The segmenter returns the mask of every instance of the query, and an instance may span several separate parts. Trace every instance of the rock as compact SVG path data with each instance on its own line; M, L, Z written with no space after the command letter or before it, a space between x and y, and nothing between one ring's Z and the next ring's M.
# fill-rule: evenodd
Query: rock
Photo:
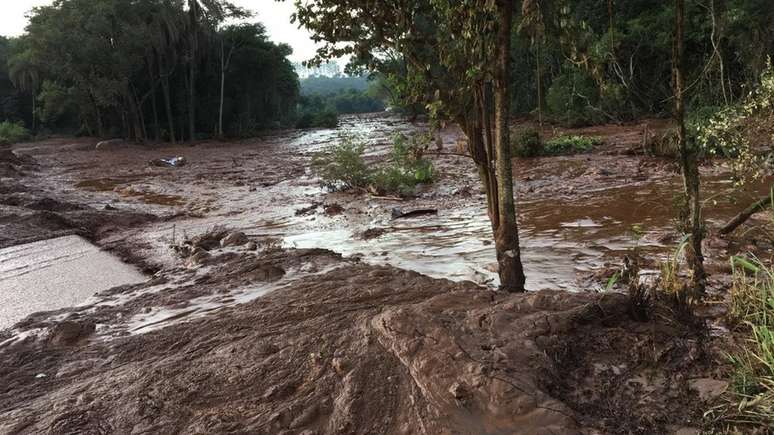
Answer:
M257 243L253 241L249 241L251 242L248 242L245 248L249 251L253 251L257 250Z
M78 322L65 320L55 325L52 330L49 339L51 343L57 346L71 346L76 344L90 335L95 331L96 327L95 323L91 322Z
M187 267L193 267L204 264L205 262L211 258L211 254L209 252L202 250L197 250L187 259L186 264Z
M236 246L240 246L245 244L249 241L247 237L243 232L236 231L230 233L222 239L221 238L220 245L221 247Z
M698 379L690 380L690 387L698 392L700 399L704 401L711 400L723 394L728 389L728 382L726 381L718 380L710 378L702 378Z
M370 240L381 236L387 231L383 228L369 228L362 233L361 236L363 240Z
M124 140L119 138L115 138L117 139L113 139L101 141L96 144L95 149L98 150L104 150L108 149L115 148L119 145L122 145L124 142Z

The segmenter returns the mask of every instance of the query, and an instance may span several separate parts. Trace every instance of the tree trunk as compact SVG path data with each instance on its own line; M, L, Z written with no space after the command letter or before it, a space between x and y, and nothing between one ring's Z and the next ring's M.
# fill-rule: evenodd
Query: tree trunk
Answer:
M747 220L754 214L764 210L768 207L774 207L774 194L763 197L749 206L744 210L738 214L718 231L723 236L732 232Z
M154 139L156 142L160 141L159 122L158 110L157 106L156 93L155 89L151 96L152 111L153 115L154 129Z
M538 109L538 116L539 124L542 129L543 125L543 96L542 63L541 38L539 37L536 44L537 50L537 56L536 60L537 65L536 69L537 75L537 87Z
M33 133L34 134L36 130L36 101L35 92L33 91L31 92L32 98L32 114L31 112L32 118L32 129L31 129Z
M686 252L687 261L693 272L692 283L693 289L700 293L704 293L706 281L706 274L704 270L701 244L703 237L703 228L699 192L700 184L697 153L695 147L688 147L684 117L684 77L683 73L684 51L684 28L685 0L675 0L675 38L673 54L674 60L675 116L678 128L678 141L685 198L682 213L685 224L685 231L690 234L690 243Z
M218 129L217 133L219 138L223 138L223 116L224 100L225 78L225 63L224 42L221 36L220 47L220 63L221 68L220 93L219 110Z
M189 9L190 29L189 42L190 44L189 73L189 134L190 140L195 140L196 134L196 106L196 72L198 52L198 0L189 0Z
M503 0L501 4L500 19L497 37L497 55L494 78L496 177L497 182L498 214L499 225L495 233L495 241L501 284L501 288L510 292L525 291L525 278L520 253L513 184L509 120L510 116L510 54L513 4L511 0Z
M173 144L177 143L175 137L176 137L174 121L170 98L170 93L168 76L163 76L161 81L165 107L166 116L167 116L170 139Z

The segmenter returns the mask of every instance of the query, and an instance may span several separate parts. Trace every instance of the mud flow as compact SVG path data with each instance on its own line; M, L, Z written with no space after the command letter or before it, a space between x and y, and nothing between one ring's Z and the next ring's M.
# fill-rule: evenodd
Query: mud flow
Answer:
M174 261L167 246L175 239L221 226L245 231L250 236L279 238L285 247L330 249L348 256L358 256L371 264L388 264L440 278L468 280L496 287L498 283L490 226L483 206L484 200L472 161L460 156L432 155L440 179L432 185L420 187L417 198L400 201L372 198L362 194L330 193L323 191L309 169L310 155L345 134L360 138L368 144L366 157L374 161L388 152L392 136L427 130L423 124L411 124L397 117L378 115L345 118L338 129L280 133L257 140L232 143L203 143L193 147L153 149L120 148L104 152L81 148L76 144L58 144L36 150L51 153L51 147L69 146L76 150L67 156L57 155L58 171L49 176L50 188L98 207L108 204L154 213L177 214L174 220L147 227L130 238L144 250L142 255L166 266ZM602 136L608 142L592 155L515 160L521 235L529 289L558 288L575 291L594 287L588 276L607 263L620 261L621 255L636 246L655 259L663 258L673 244L676 232L673 212L680 181L674 167L664 160L622 153L638 146L640 126L589 129L580 133ZM738 196L732 201L732 187L722 169L704 175L703 193L709 205L705 217L712 223L724 222L746 205ZM168 155L180 155L191 163L181 168L155 168L146 162ZM391 209L436 208L439 213L410 219L391 219ZM462 134L451 128L443 132L447 150L453 150ZM769 188L767 183L748 187L750 199Z
M702 320L717 323L714 335L690 322L680 323L660 304L650 322L634 322L627 295L602 289L627 254L641 257L641 279L654 279L659 265L678 243L673 210L681 180L671 161L639 154L642 125L606 126L574 132L602 137L605 141L589 154L514 160L522 251L530 293L498 293L495 254L481 189L472 160L454 153L462 135L454 127L443 131L445 152L430 154L439 177L409 198L376 197L360 192L327 192L309 169L312 155L344 134L359 136L367 143L366 160L377 161L388 153L392 134L425 131L428 126L385 114L345 117L337 130L280 131L250 140L186 145L121 144L97 150L92 139L61 138L15 146L14 153L31 157L14 162L0 192L0 300L0 415L0 433L244 433L279 434L366 433L683 433L698 433L704 413L728 387L723 370L726 334L719 311ZM742 198L729 182L729 170L721 164L701 169L708 227L716 228L769 188L772 180L748 187ZM772 252L770 239L747 236L726 240L710 236L707 245L710 295L720 299L728 284L727 256L737 251ZM169 168L152 163L178 156L187 164ZM754 217L750 225L770 225L768 218Z
M146 277L130 265L124 263L78 236L66 236L58 238L10 247L0 250L0 323L0 329L8 327L33 312L52 310L81 304L94 294L120 285L133 284L145 281Z

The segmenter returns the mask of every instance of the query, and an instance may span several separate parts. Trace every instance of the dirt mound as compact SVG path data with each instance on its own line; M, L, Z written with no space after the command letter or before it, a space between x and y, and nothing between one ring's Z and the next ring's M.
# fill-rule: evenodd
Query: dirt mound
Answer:
M0 346L0 433L123 433L146 432L221 433L577 433L594 427L607 428L604 419L591 410L577 410L553 396L549 381L566 368L567 359L555 359L550 351L571 346L573 341L606 325L626 323L627 300L623 295L575 294L547 291L518 295L496 294L469 284L432 279L413 272L348 262L326 251L289 251L259 255L229 252L215 257L211 265L180 278L156 278L147 284L115 289L101 297L128 298L128 302L60 311L56 317L70 323L64 329L47 314L34 315L16 327L28 331L29 338ZM300 267L318 274L301 275L274 292L245 304L224 307L184 322L178 317L166 327L139 335L118 326L156 306L186 307L187 301L274 279L258 270L293 271ZM626 408L625 419L635 419L653 408ZM688 391L681 397L685 406L697 398ZM333 270L320 274L320 265Z

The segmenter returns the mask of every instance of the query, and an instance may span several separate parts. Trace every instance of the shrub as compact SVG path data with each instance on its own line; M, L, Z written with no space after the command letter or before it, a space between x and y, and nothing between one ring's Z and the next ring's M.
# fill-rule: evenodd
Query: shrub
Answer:
M307 111L302 113L296 122L296 128L300 129L315 128L336 128L338 124L338 114L333 109L321 109L323 110Z
M679 156L677 128L669 128L662 133L656 134L648 140L646 145L650 154L654 156L663 157L675 158Z
M423 135L416 135L409 138L403 135L396 135L393 139L393 145L387 165L380 168L375 172L371 186L377 193L382 194L396 193L402 195L409 195L413 193L417 184L433 182L434 168L431 162L422 155L428 148L432 139L430 135Z
M21 122L16 123L8 121L0 122L0 144L10 144L27 140L30 138L30 133L23 125Z
M557 121L569 127L575 127L592 124L601 121L600 112L594 108L599 102L599 90L593 79L586 73L577 69L573 69L558 76L554 80L547 93L546 102L549 115Z
M512 134L512 150L513 154L519 157L526 158L539 156L544 154L543 143L539 130L532 128L526 128Z
M599 138L576 135L562 135L553 138L545 142L544 149L544 153L547 155L576 154L590 152L594 146L600 145L602 142Z
M774 153L772 153L771 140L774 129L774 111L771 106L774 101L774 67L769 59L767 66L761 74L758 86L754 88L744 97L740 103L723 108L713 114L708 110L703 111L701 120L695 128L696 144L711 155L720 155L734 158L730 162L736 180L741 183L763 178L770 173L774 162Z
M323 128L336 128L338 125L338 116L337 112L329 109L327 109L316 113L313 120L313 126Z
M402 135L394 136L392 149L385 163L375 168L369 168L363 158L364 144L356 141L350 137L344 137L338 142L315 154L312 160L312 168L315 174L321 178L323 186L332 190L338 190L354 188L368 188L376 194L387 194L410 195L418 184L433 182L434 168L431 162L422 156L430 142L430 136L424 135L408 138Z
M339 190L359 187L363 188L367 187L371 179L371 172L363 158L364 144L355 141L352 137L342 136L339 141L330 145L312 157L312 171L321 178L323 186L332 190Z

